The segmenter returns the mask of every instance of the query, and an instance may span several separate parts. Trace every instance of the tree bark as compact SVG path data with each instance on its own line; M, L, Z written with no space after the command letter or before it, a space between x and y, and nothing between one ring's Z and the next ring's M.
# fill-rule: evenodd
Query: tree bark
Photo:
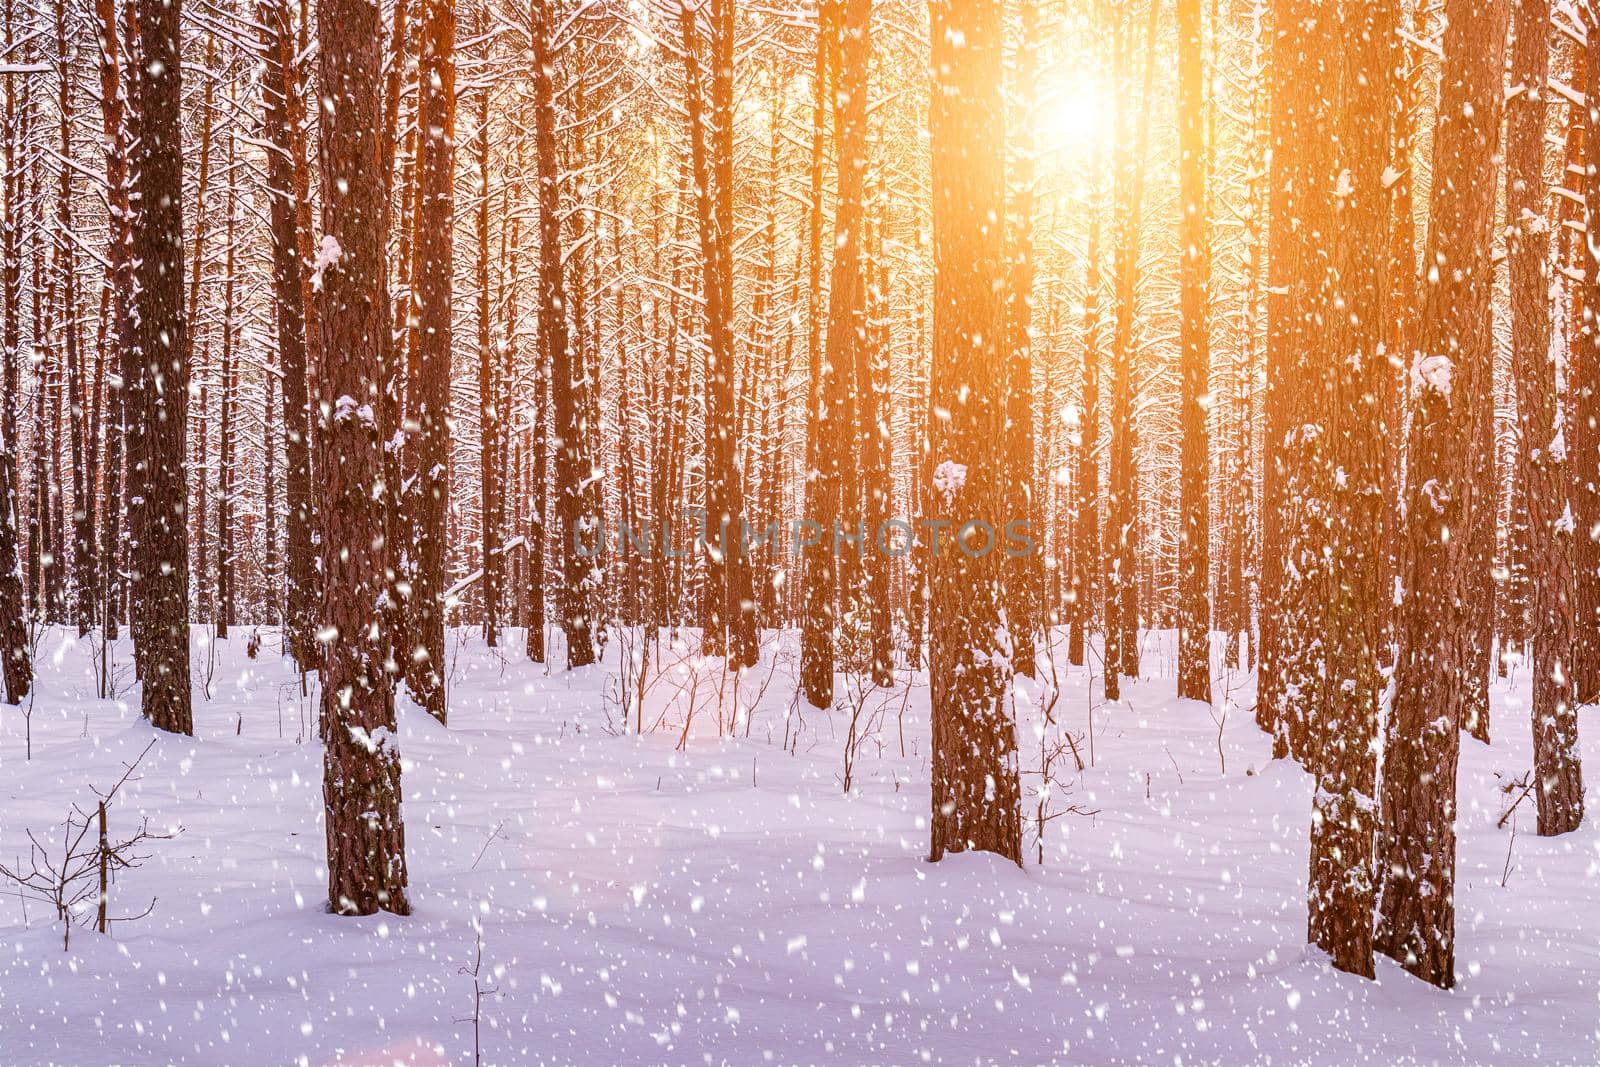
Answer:
M735 441L735 361L732 262L734 242L732 202L734 17L732 0L711 0L709 7L709 73L701 59L696 10L685 5L681 15L692 167L696 181L696 201L707 336L706 361L707 414L705 418L707 543L703 647L708 654L725 654L733 670L756 663L758 656L750 571L742 534L744 516L742 479L737 467Z
M311 522L311 464L308 407L308 305L303 284L299 231L302 223L295 199L297 182L292 124L296 109L290 105L298 90L294 74L294 39L286 0L261 0L257 8L265 63L262 84L266 138L272 148L266 155L267 183L272 253L272 282L281 386L285 471L285 550L286 608L284 616L286 647L303 671L316 666L320 651L314 644L312 631L316 591Z
M1574 576L1575 642L1573 656L1579 704L1600 702L1600 540L1596 540L1600 524L1600 450L1600 267L1600 225L1585 230L1582 262L1585 275L1578 342L1574 347L1569 372L1569 396L1572 458L1570 500L1575 525L1574 548ZM1587 97L1584 137L1586 157L1581 179L1586 221L1593 225L1600 217L1600 184L1595 147L1600 145L1600 97ZM1585 88L1591 90L1600 84L1600 60L1588 54L1585 65ZM1600 13L1592 3L1581 5L1586 31L1592 33L1600 29Z
M801 644L801 688L812 707L831 707L834 691L835 635L835 558L825 536L836 516L837 486L824 476L824 465L834 461L828 403L831 375L824 355L822 289L823 264L824 168L828 78L837 7L836 0L818 4L818 30L812 76L813 102L808 219L808 375L806 461L804 492L805 519L814 525L815 541L804 548L804 581ZM829 302L829 315L839 306L837 295Z
M1323 599L1319 534L1327 520L1313 481L1320 466L1322 398L1330 388L1328 359L1306 357L1322 345L1329 270L1326 230L1330 220L1333 167L1327 96L1336 89L1336 6L1325 0L1277 0L1273 8L1274 29L1269 59L1274 87L1270 124L1269 207L1264 476L1262 511L1262 613L1257 720L1274 738L1274 757L1291 755L1311 766L1310 715L1321 675L1320 646L1311 637L1317 626L1312 608Z
M1120 677L1137 678L1140 672L1138 638L1140 626L1139 545L1141 534L1139 515L1138 422L1135 410L1137 375L1134 327L1137 297L1145 178L1149 136L1148 110L1140 110L1132 143L1119 149L1117 166L1119 231L1115 256L1115 310L1112 343L1111 428L1106 510L1110 549L1107 560L1105 626L1105 695L1108 700L1120 699ZM1151 3L1145 37L1144 101L1151 100L1155 58L1156 34L1160 5ZM1119 66L1126 78L1131 76L1134 32L1131 22L1123 28ZM1126 125L1127 104L1118 125Z
M561 572L558 602L570 668L594 663L595 653L586 582L589 567L574 549L573 538L584 519L582 483L589 473L585 466L582 436L584 431L577 363L568 328L561 239L560 172L556 149L554 74L551 36L557 13L547 4L535 2L532 10L536 148L539 188L540 248L540 330L548 376L555 458L555 521Z
M1030 520L1034 511L1035 448L1032 322L1034 309L1035 262L1033 220L1035 205L1035 166L1032 127L1037 98L1039 0L1021 0L1020 23L1016 52L1014 93L1021 122L1007 135L1011 166L1010 193L1006 207L1008 251L1007 328L1003 370L1006 386L1006 436L1009 453L1004 518L1007 524ZM1035 550L1004 557L1006 617L1005 624L1013 645L1012 665L1019 674L1034 678L1044 593L1038 544L1044 540L1044 531L1030 528Z
M0 149L4 154L3 214L0 218L0 673L7 703L18 705L32 687L33 671L27 627L23 576L19 560L20 486L17 399L20 394L21 239L18 212L23 192L17 163L20 151L15 75L4 75L4 111L0 118ZM11 55L15 42L15 0L4 0L3 13L6 54Z
M95 464L97 458L93 440L85 437L89 408L82 337L79 324L77 250L73 210L74 190L74 167L65 163L59 167L58 224L60 232L57 254L64 313L64 346L73 498L72 515L72 612L80 638L88 635L94 623L98 589L95 529ZM77 66L76 45L67 28L67 4L60 0L56 4L56 27L58 62L58 117L63 161L73 161L74 93Z
M1100 496L1100 431L1102 419L1102 328L1100 301L1102 288L1100 196L1096 195L1092 203L1087 255L1087 274L1084 307L1084 343L1078 437L1076 455L1072 604L1068 657L1071 665L1084 666L1099 604L1101 561ZM1111 685L1111 672L1105 671L1105 685Z
M235 612L233 507L234 471L237 451L234 436L237 379L235 354L236 342L234 322L237 284L236 274L237 188L234 169L237 161L237 147L235 132L230 127L227 144L227 187L225 201L225 235L223 312L221 345L218 486L216 508L217 556L216 593L214 623L216 639L228 639ZM231 113L236 105L236 84L230 81L229 104Z
M478 160L479 198L476 215L477 244L476 285L480 441L482 594L485 638L488 647L497 647L500 627L500 594L503 566L500 545L505 472L501 464L500 404L497 355L493 341L489 287L490 193L489 160L489 90L486 85L479 93L479 126L476 139Z
M1178 553L1178 697L1210 702L1210 501L1209 435L1207 423L1210 359L1209 318L1210 255L1208 225L1206 118L1203 95L1204 65L1200 0L1177 0L1179 106L1178 111L1181 219L1180 224L1180 503Z
M1481 179L1492 171L1501 118L1506 0L1447 0L1442 86L1434 144L1435 168L1427 258L1428 272L1413 381L1417 394L1408 450L1407 554L1393 707L1385 744L1379 845L1383 883L1378 914L1377 947L1420 978L1447 989L1453 985L1456 773L1460 731L1469 705L1476 628L1472 614L1474 587L1485 578L1474 569L1471 531L1477 508L1493 507L1493 487L1478 482L1477 450L1487 447L1477 416L1478 393L1492 387L1492 342L1487 329L1493 273L1490 257L1490 230L1495 203L1495 184Z
M827 566L818 574L819 582L831 582L844 670L861 673L868 632L865 553L864 520L864 435L877 432L864 418L871 390L866 241L866 199L868 86L871 0L838 0L829 19L837 171L837 191L827 329L823 359L820 413L824 429L819 456L819 499L816 520L821 528L819 554L827 556Z
M321 694L329 907L339 914L409 913L404 832L401 810L401 763L395 735L394 693L382 601L387 584L386 509L393 497L376 491L384 476L383 444L375 408L380 401L389 335L381 294L386 283L383 191L379 160L382 33L377 6L358 0L321 0L318 9L320 90L334 105L321 115L319 152L323 181L323 237L319 251L320 290L324 298L317 389L322 594L319 638L324 646Z
M1517 387L1521 476L1525 492L1533 623L1532 720L1538 833L1549 836L1576 829L1582 821L1584 795L1578 742L1577 695L1572 666L1576 638L1572 596L1574 524L1568 501L1570 480L1557 391L1557 368L1551 343L1549 214L1544 167L1550 44L1550 0L1513 0L1512 92L1508 94L1506 211L1511 287L1513 366ZM1586 90L1600 91L1592 79Z
M981 521L994 532L1003 507L1004 395L994 375L1005 324L1004 231L990 220L1004 197L1004 108L1002 100L1002 7L996 0L936 0L931 4L934 83L930 108L934 277L933 399L949 417L934 420L932 519L949 525L935 528L931 607L932 773L931 859L966 849L995 852L1020 864L1020 821L1016 737L1007 697L1009 670L1000 625L1001 569L993 541L984 548Z
M1373 978L1372 916L1375 899L1374 842L1379 710L1386 682L1379 667L1386 615L1384 589L1387 570L1382 538L1385 522L1383 427L1370 408L1389 369L1383 352L1383 302L1388 279L1385 262L1371 250L1385 247L1390 212L1385 177L1389 162L1391 112L1385 102L1388 41L1398 30L1398 0L1375 0L1342 13L1342 89L1334 101L1340 158L1334 198L1336 303L1345 312L1333 318L1329 376L1335 386L1327 456L1334 475L1324 478L1330 510L1338 518L1328 525L1328 598L1321 627L1326 650L1326 678L1320 710L1323 741L1311 822L1309 937L1341 970Z
M411 646L405 650L405 679L413 698L440 722L446 722L444 590L449 486L449 412L452 341L455 114L454 8L452 0L422 0L418 76L418 214L416 218L414 288L418 319L417 375L409 382L409 416L417 425L408 445L416 451L414 482L408 493L415 566L411 572L407 632Z
M180 0L137 0L139 26L138 135L135 140L134 167L138 210L132 216L141 374L132 391L145 393L141 405L144 476L133 506L142 513L138 551L142 589L134 611L143 616L142 711L157 728L192 735L190 656L188 633L188 580L186 436L189 380L183 293L183 166L181 121Z

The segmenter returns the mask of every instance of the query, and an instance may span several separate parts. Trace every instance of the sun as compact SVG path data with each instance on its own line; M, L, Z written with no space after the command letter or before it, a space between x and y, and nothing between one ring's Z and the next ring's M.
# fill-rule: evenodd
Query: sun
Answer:
M1041 79L1033 120L1036 151L1041 158L1061 154L1072 156L1090 152L1104 140L1113 123L1113 101L1099 80L1091 73L1083 70L1059 69L1055 76Z

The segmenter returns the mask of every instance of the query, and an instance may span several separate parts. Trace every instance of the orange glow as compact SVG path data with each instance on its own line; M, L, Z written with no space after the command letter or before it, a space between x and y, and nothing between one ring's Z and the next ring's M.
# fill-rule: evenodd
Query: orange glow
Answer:
M1037 106L1033 118L1037 152L1042 158L1060 153L1077 154L1094 148L1106 138L1113 124L1114 102L1103 84L1088 72L1064 67L1042 73Z

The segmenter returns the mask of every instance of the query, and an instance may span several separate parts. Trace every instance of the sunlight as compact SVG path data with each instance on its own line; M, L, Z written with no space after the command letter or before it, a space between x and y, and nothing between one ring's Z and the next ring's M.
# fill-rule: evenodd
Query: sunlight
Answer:
M1100 81L1088 72L1064 67L1042 75L1034 121L1037 154L1042 158L1061 153L1079 154L1095 148L1106 136L1113 121L1113 102Z

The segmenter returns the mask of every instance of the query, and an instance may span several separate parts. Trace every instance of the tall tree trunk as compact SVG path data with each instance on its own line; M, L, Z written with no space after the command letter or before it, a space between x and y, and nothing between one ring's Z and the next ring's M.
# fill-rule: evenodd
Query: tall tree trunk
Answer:
M1135 409L1137 374L1134 330L1138 285L1144 189L1149 125L1147 110L1140 109L1131 146L1120 141L1117 168L1119 229L1115 269L1115 316L1112 353L1111 432L1107 495L1107 533L1111 540L1108 564L1105 621L1105 694L1108 700L1120 699L1120 676L1139 676L1139 512L1138 429ZM1152 98L1156 35L1160 5L1152 2L1148 7L1142 102ZM1131 76L1134 32L1131 19L1122 31L1120 70Z
M1390 164L1394 169L1391 197L1389 239L1386 255L1389 276L1384 313L1385 329L1384 342L1389 364L1379 396L1380 414L1386 439L1385 495L1389 502L1385 512L1384 542L1391 584L1398 582L1403 572L1405 544L1403 478L1411 361L1415 356L1419 309L1417 235L1414 203L1416 183L1415 142L1424 65L1417 53L1397 33L1390 43L1389 73L1392 147ZM1399 617L1390 597L1387 606L1383 652L1386 665L1392 665ZM1417 16L1413 12L1406 20L1408 30L1414 30Z
M553 34L558 13L547 4L535 2L532 12L536 147L540 228L540 330L548 376L555 448L555 523L561 563L559 610L566 643L569 668L593 664L595 655L586 581L588 566L572 544L580 523L586 519L582 484L589 473L584 464L583 423L577 362L568 327L562 256L560 171L556 148Z
M476 141L478 158L479 202L476 215L477 241L476 279L477 283L478 369L480 435L482 597L484 612L484 632L488 647L497 647L500 622L500 593L503 564L500 546L501 512L505 473L499 462L501 451L500 406L496 353L492 340L489 282L489 90L486 85L479 93L479 121Z
M495 410L500 453L498 464L504 484L499 503L498 538L524 527L524 511L528 501L524 439L511 432L519 406L512 397L521 396L525 381L519 346L520 320L521 211L509 211L509 204L523 205L524 148L522 139L517 140L508 181L501 194L502 211L510 217L501 230L499 297L500 330L499 349L501 358ZM509 598L509 608L502 608L502 620L509 615L513 625L526 624L526 549L518 554L501 543L503 559L500 570L502 600Z
M401 763L395 735L394 681L385 662L389 655L383 613L374 611L387 585L386 509L393 498L375 491L384 476L383 444L374 405L380 402L389 332L380 293L387 282L382 177L378 169L382 38L378 6L358 0L321 0L318 6L320 91L335 104L321 115L319 152L324 195L318 281L325 301L320 323L322 361L316 369L321 560L322 720L329 907L339 914L409 913L404 832L401 814Z
M1266 391L1263 407L1265 456L1262 510L1262 612L1257 721L1274 736L1274 755L1309 759L1308 721L1320 674L1320 646L1310 638L1316 624L1308 613L1323 595L1318 575L1321 559L1316 533L1325 520L1313 483L1319 465L1321 398L1328 388L1329 359L1308 359L1323 342L1320 326L1325 309L1329 249L1323 248L1323 230L1329 223L1332 167L1327 96L1337 87L1336 6L1325 0L1275 0L1269 61L1273 86L1269 132L1269 202Z
M294 68L294 39L287 0L260 0L257 9L265 61L262 83L266 138L272 149L266 155L267 183L272 251L272 278L283 418L285 473L285 571L287 600L284 618L286 646L303 671L315 667L320 653L313 641L316 583L312 560L310 435L308 411L308 366L309 320L300 249L301 218L295 200L297 184L293 122L298 109L293 105L298 89Z
M140 359L145 367L133 391L148 391L141 405L144 477L133 507L143 513L137 547L142 588L135 611L144 618L142 663L142 711L157 728L192 735L190 656L188 633L188 580L186 436L189 375L183 295L183 174L180 67L181 0L136 0L139 24L138 135L135 141L135 187L138 205L133 224Z
M221 345L218 486L216 508L217 555L216 594L214 622L216 639L227 639L234 620L233 464L236 454L233 423L236 404L235 332L236 288L237 185L235 175L237 156L236 135L230 126L227 143L227 185L225 203L224 289ZM230 80L229 91L230 114L234 110L237 95L236 82Z
M118 30L118 12L114 0L95 0L108 215L106 284L111 294L114 361L118 383L108 391L105 436L105 507L101 530L101 561L103 568L102 609L103 634L107 641L117 638L121 604L123 537L128 528L123 488L128 381L123 375L129 355L137 349L129 197L127 104L123 57Z
M820 387L824 432L819 453L819 490L828 496L818 501L819 538L833 575L820 571L819 582L832 582L845 670L862 671L867 631L863 538L855 541L863 526L863 434L878 432L861 417L871 388L865 236L868 92L871 0L839 0L827 24L832 36L829 45L833 75L833 107L837 168L837 190L827 328Z
M1073 570L1072 609L1068 656L1070 664L1080 666L1087 662L1086 652L1095 624L1100 584L1100 454L1102 351L1100 301L1102 288L1099 177L1096 173L1096 194L1091 201L1084 306L1084 343L1074 486L1075 504L1072 563ZM1105 686L1113 685L1111 671L1105 671Z
M549 380L550 344L545 328L542 252L541 242L540 285L537 338L534 366L534 392L527 442L532 454L529 464L530 491L528 495L530 521L527 528L528 550L528 579L525 651L531 661L544 664L546 657L545 637L546 619L546 548L549 510L548 493Z
M1180 503L1178 551L1178 697L1211 703L1210 657L1209 436L1207 421L1210 360L1209 315L1210 255L1208 225L1206 118L1203 95L1204 59L1200 0L1178 0L1178 114L1181 218L1180 223Z
M719 311L721 322L713 324L711 392L714 402L711 438L716 447L707 510L713 516L726 516L732 540L720 539L724 587L723 616L727 620L730 668L752 666L759 660L759 641L751 565L742 530L746 521L744 472L739 467L732 417L735 410L736 378L734 265L735 237L733 168L735 164L734 124L737 115L734 89L735 41L735 0L711 0L715 62L711 82L711 103L716 114L714 163L716 196L716 235L720 247L717 263L721 293Z
M76 233L73 214L74 180L72 133L75 120L74 87L77 66L76 43L67 31L67 5L59 0L56 5L58 116L61 145L57 222L60 230L57 257L64 311L63 325L72 486L72 614L80 637L87 636L93 624L97 597L93 443L84 436L89 406L78 302Z
M1493 487L1478 483L1477 451L1490 445L1481 436L1476 407L1479 391L1492 388L1492 350L1487 326L1493 276L1489 234L1495 203L1495 184L1481 179L1492 171L1500 124L1506 17L1506 0L1447 0L1443 79L1434 144L1435 168L1426 263L1451 265L1429 271L1413 378L1417 395L1408 451L1406 595L1400 610L1401 646L1384 754L1379 863L1384 878L1378 916L1377 947L1421 978L1445 988L1453 986L1456 771L1460 731L1469 704L1474 641L1473 589L1484 577L1473 566L1471 530L1476 508L1493 507Z
M1340 171L1335 196L1336 304L1346 312L1333 318L1330 377L1334 384L1328 463L1341 475L1326 478L1330 510L1339 517L1329 525L1328 596L1322 628L1327 663L1321 715L1324 738L1311 821L1309 937L1342 970L1373 978L1372 917L1375 898L1374 841L1379 711L1386 682L1379 667L1385 626L1385 460L1382 427L1368 409L1389 370L1383 351L1383 301L1388 280L1385 262L1371 251L1385 246L1390 202L1385 186L1392 116L1385 99L1389 40L1399 29L1399 0L1375 0L1344 12L1340 34L1343 42L1342 90L1336 102Z
M44 294L39 234L42 230L36 220L28 240L30 316L32 346L39 359L32 406L32 439L27 517L26 587L29 619L40 620L45 616L43 600L47 511L40 496L49 488L44 461L46 445L44 423L45 396L43 347L45 334L41 320L41 304ZM39 184L39 153L32 150L34 115L32 81L24 81L20 107L22 131L19 140L26 157L18 166L19 230L22 204L37 212L41 203ZM31 61L35 53L30 40L22 50L23 61Z
M1571 484L1557 393L1557 369L1551 345L1549 218L1544 166L1549 68L1549 0L1513 0L1512 94L1508 94L1506 211L1510 266L1514 372L1517 385L1521 477L1524 482L1533 606L1532 720L1538 833L1549 836L1576 829L1582 821L1584 796L1578 743L1577 696L1572 661L1576 649L1572 588L1574 526L1567 502ZM1592 218L1600 216L1600 182L1590 177L1585 188ZM1600 93L1600 79L1590 78L1586 91ZM1593 359L1593 337L1583 356Z
M949 524L934 556L932 591L932 768L931 859L964 849L995 852L1020 864L1020 819L1016 737L1008 700L1008 677L1000 625L1001 571L992 540L1004 501L1004 396L993 375L1005 326L1004 231L990 220L1004 197L1004 108L1002 98L1002 6L995 0L936 0L931 4L934 83L929 115L932 173L934 285L933 399L949 416L934 422L932 519ZM981 522L990 523L990 545L982 544Z
M412 225L409 210L415 178L417 129L414 120L406 132L407 166L396 197L396 163L401 141L400 128L401 102L415 39L410 0L396 0L393 6L390 39L385 58L382 137L379 162L383 188L383 233L393 233L396 200L400 206L398 253L394 267L396 290L382 293L383 320L392 325L384 368L385 377L378 409L380 429L384 443L384 484L395 505L386 509L388 553L385 602L392 659L403 664L410 650L406 629L410 568L406 554L411 543L408 509L404 505L405 466L407 443L404 409L408 365L402 353L413 315L410 286Z
M279 561L277 534L277 462L274 417L278 409L274 395L274 377L268 374L264 383L264 406L262 416L263 483L263 507L262 511L263 549L261 577L264 594L264 619L270 625L280 623L283 616L280 600Z
M734 310L732 281L733 229L732 190L734 100L732 88L734 53L733 0L710 0L707 64L702 62L696 11L686 5L681 12L692 164L696 180L696 200L707 335L706 362L707 411L705 420L707 533L704 646L708 654L725 654L733 669L754 664L758 657L749 563L743 547L743 485L736 458Z
M586 66L592 45L580 33L569 40L571 123L563 169L579 178L571 183L574 209L569 215L571 241L566 247L566 296L570 302L572 366L570 377L576 430L571 434L575 468L578 523L561 532L573 542L569 547L571 564L582 572L575 585L584 603L580 614L585 617L596 660L602 657L609 618L603 556L580 553L578 544L593 545L605 527L601 458L604 448L598 407L600 356L598 338L600 323L598 225L585 198L593 193L581 176L598 163L589 151L588 132L596 116L589 102L593 94Z
M887 273L883 247L883 233L888 200L884 183L880 174L866 237L866 315L867 343L859 348L857 412L861 447L861 513L866 527L861 549L866 555L862 578L862 616L868 634L862 650L874 684L888 688L894 684L894 658L890 593L891 538L894 532L890 524L892 488L888 461L892 450L890 396L890 332L888 320Z
M1007 134L1011 171L1009 197L1006 206L1006 233L1008 245L1007 322L1003 365L1008 456L1004 520L1008 524L1030 520L1034 512L1035 448L1032 323L1034 308L1035 254L1034 249L1035 171L1033 123L1037 100L1039 0L1021 0L1013 92L1020 121ZM1034 678L1044 594L1039 546L1045 531L1029 527L1035 543L1031 551L1005 554L1005 624L1013 645L1012 666L1019 674Z
M1568 372L1572 459L1570 500L1576 533L1573 546L1575 635L1573 658L1579 704L1600 702L1600 539L1596 539L1600 526L1600 466L1600 171L1596 171L1600 156L1600 96L1586 96L1585 152L1587 164L1580 179L1585 207L1584 272L1582 323ZM1592 91L1600 84L1600 56L1586 55L1585 88ZM1593 33L1600 29L1600 12L1592 3L1581 5L1586 32Z
M0 216L0 671L6 702L18 705L32 687L33 671L27 628L23 577L19 557L18 532L20 528L19 433L16 405L20 392L21 255L19 213L22 191L18 160L21 149L14 73L4 75L4 112L0 116L0 149L4 154L3 212ZM3 13L6 54L11 56L15 42L15 0L4 0Z
M1255 422L1258 394L1256 382L1259 373L1264 241L1266 99L1263 32L1264 8L1252 6L1249 10L1246 155L1247 169L1240 193L1243 234L1242 290L1237 330L1238 347L1231 376L1231 419L1235 435L1229 446L1224 475L1228 497L1224 521L1227 548L1222 583L1226 591L1218 622L1228 636L1228 661L1237 669L1248 670L1258 651L1256 640L1254 582L1260 565L1253 549L1259 518L1255 471L1257 451Z
M410 444L416 451L415 482L408 497L415 556L407 631L411 643L404 660L406 684L419 704L441 722L446 721L444 606L447 511L449 499L449 413L452 339L455 114L454 7L451 0L422 0L418 81L419 212L416 220L414 289L418 311L417 375L410 382L408 415L417 423Z
M205 384L209 363L210 329L206 330L200 349L200 360L195 360L195 341L202 331L201 300L207 265L206 251L209 232L208 204L212 171L211 162L214 121L216 36L207 32L200 106L199 155L193 213L194 227L186 315L185 356L191 367L191 376L197 380L195 421L198 427L193 435L194 501L194 521L190 532L193 563L192 578L198 618L209 618L209 580L206 547L208 533L207 466L209 392Z
M827 538L836 515L837 482L824 476L823 465L833 463L831 414L827 398L831 377L824 353L822 291L823 259L824 169L829 60L835 38L836 0L818 4L818 28L812 77L813 103L808 216L808 376L805 495L805 517L815 537L804 549L804 581L801 642L801 687L812 707L831 707L834 693L835 635L835 558ZM839 307L837 293L829 302L829 315Z

